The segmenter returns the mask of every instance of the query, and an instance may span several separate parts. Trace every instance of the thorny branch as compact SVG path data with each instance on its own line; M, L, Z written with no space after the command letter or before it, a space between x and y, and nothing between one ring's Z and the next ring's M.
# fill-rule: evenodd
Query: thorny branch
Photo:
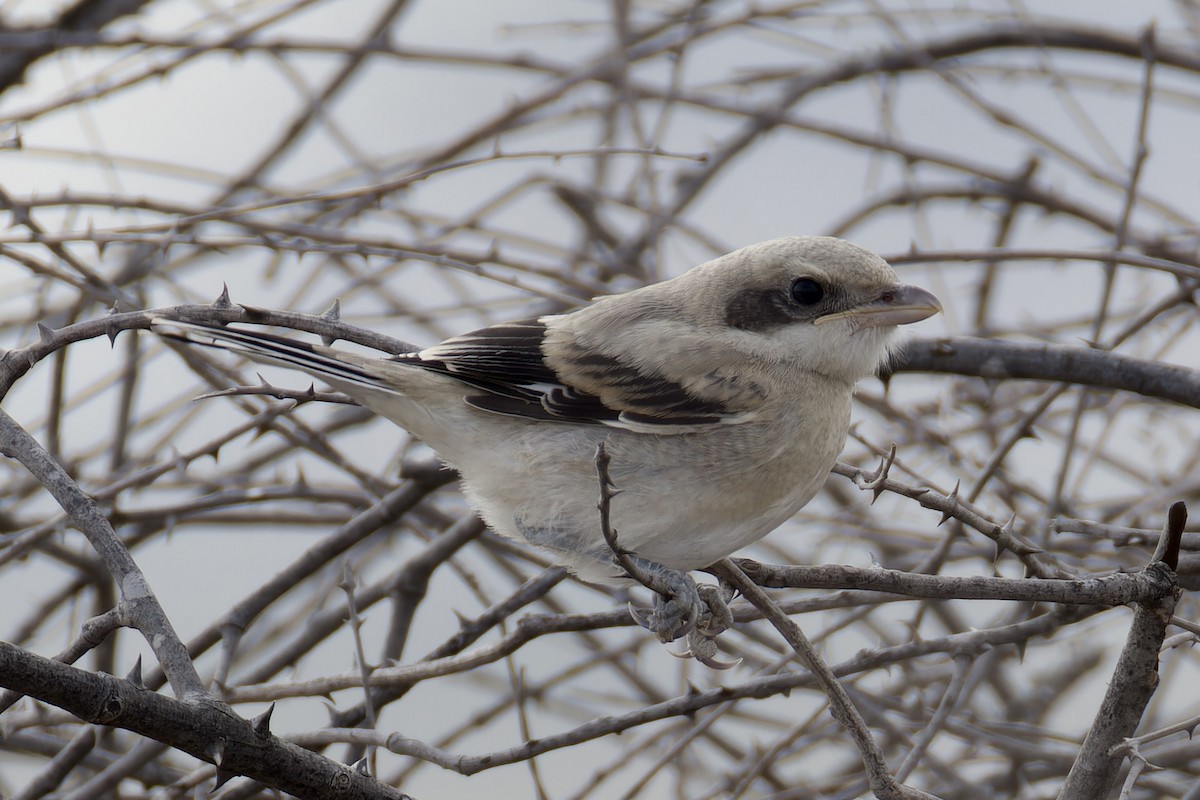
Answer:
M1060 800L1079 800L1107 796L1115 786L1123 757L1111 751L1131 736L1142 720L1146 707L1159 684L1159 651L1165 638L1178 597L1178 588L1173 588L1158 598L1137 602L1126 642L1115 668L1107 691L1059 796ZM1160 547L1146 571L1162 571L1170 578L1178 560L1179 544L1187 517L1184 503L1176 503L1171 507L1164 525Z
M542 796L855 797L868 789L863 765L786 639L742 598L720 644L742 666L720 673L677 662L630 620L622 593L579 583L523 545L496 538L468 511L450 473L402 433L310 383L142 334L155 314L225 324L267 324L387 357L501 319L536 317L674 273L732 247L786 233L834 233L880 251L911 281L942 297L945 331L926 325L893 361L884 384L861 385L848 447L825 493L737 562L826 660L864 724L854 728L886 794L886 763L904 781L943 798L1200 795L1195 695L1178 666L1199 636L1200 532L1183 530L1175 573L1149 566L1163 509L1198 497L1200 225L1186 175L1199 110L1200 17L1188 2L1159 13L1098 5L1094 17L1046 19L1036 10L717 2L600 5L586 20L482 3L470 32L439 21L428 0L378 0L367 19L329 0L244 4L226 13L173 15L176 4L83 0L57 20L35 3L7 6L0 32L0 372L9 453L0 461L0 794L183 797L231 776L212 756L221 741L246 743L273 699L296 732L287 738L323 754L324 778L395 796L478 791L478 780L510 781L520 764ZM218 796L251 797L290 784L316 755L270 738L271 768L221 786ZM127 697L120 726L96 732L78 698ZM1127 604L1135 617L1121 667L1111 678L1103 666L1120 650ZM336 763L360 764L372 746L380 783Z

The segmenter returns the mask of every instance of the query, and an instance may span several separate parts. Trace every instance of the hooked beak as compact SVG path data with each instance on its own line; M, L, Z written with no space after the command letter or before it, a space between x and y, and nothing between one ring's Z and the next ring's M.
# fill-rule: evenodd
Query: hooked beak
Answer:
M816 325L843 319L852 321L857 328L893 326L914 323L930 317L942 311L941 303L933 294L919 287L907 285L897 285L886 290L876 299L845 311L825 315L813 320Z

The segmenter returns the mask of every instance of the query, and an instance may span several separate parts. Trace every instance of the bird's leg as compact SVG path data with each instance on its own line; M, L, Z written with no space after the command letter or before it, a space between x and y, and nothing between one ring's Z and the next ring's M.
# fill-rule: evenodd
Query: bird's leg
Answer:
M630 605L630 613L638 624L655 634L664 644L688 635L688 648L679 656L694 657L710 668L727 669L741 662L723 662L716 658L715 636L733 625L733 618L728 608L726 594L730 600L734 592L728 587L698 586L687 571L675 569L641 557L619 545L616 530L611 526L610 503L620 492L609 477L610 458L605 442L601 441L597 446L595 460L600 486L600 499L598 505L602 534L616 564L632 578L656 593L654 609L637 609Z
M639 556L619 545L617 530L612 526L610 513L612 500L621 492L611 480L609 470L611 459L604 440L597 444L595 460L600 490L598 507L601 532L616 564L630 577L655 592L656 600L654 610L629 608L633 618L643 627L652 632L664 643L671 642L691 631L704 607L694 581L686 571L677 570Z

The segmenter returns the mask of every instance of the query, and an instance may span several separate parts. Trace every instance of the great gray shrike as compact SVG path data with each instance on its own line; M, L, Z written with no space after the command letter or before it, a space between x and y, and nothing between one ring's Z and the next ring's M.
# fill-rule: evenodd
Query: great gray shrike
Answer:
M255 359L295 367L320 378L422 440L459 471L468 501L497 533L534 544L586 580L609 583L624 577L602 535L598 511L597 446L603 442L610 458L609 477L620 492L611 502L611 527L639 565L665 578L669 586L654 612L634 615L665 642L692 631L713 597L702 600L686 570L706 567L764 536L802 508L820 490L845 443L855 382L877 372L893 344L896 326L926 319L942 309L927 290L902 284L886 260L859 246L830 237L792 237L763 242L710 261L670 280L599 300L573 312L493 325L418 351L380 359L250 331L157 318L152 329L169 337L241 352ZM692 633L692 655L705 644Z

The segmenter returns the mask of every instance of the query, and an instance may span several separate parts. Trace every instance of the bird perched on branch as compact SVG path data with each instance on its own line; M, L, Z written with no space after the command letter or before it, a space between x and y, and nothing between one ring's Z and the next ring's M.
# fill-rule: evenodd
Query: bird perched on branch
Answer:
M759 243L705 263L674 279L599 300L573 312L493 325L415 352L379 359L242 329L156 318L152 329L174 339L219 347L309 372L412 433L459 471L467 498L496 532L537 545L587 581L610 582L627 578L604 535L596 503L601 490L595 455L603 443L606 478L620 491L610 499L609 523L627 559L658 593L655 609L635 612L635 618L665 642L688 634L689 654L717 667L711 638L732 621L719 596L699 590L686 571L706 567L767 534L810 501L824 483L846 440L854 384L879 370L893 345L897 326L925 319L942 310L937 299L925 289L901 284L887 261L867 250L834 237L793 237Z

